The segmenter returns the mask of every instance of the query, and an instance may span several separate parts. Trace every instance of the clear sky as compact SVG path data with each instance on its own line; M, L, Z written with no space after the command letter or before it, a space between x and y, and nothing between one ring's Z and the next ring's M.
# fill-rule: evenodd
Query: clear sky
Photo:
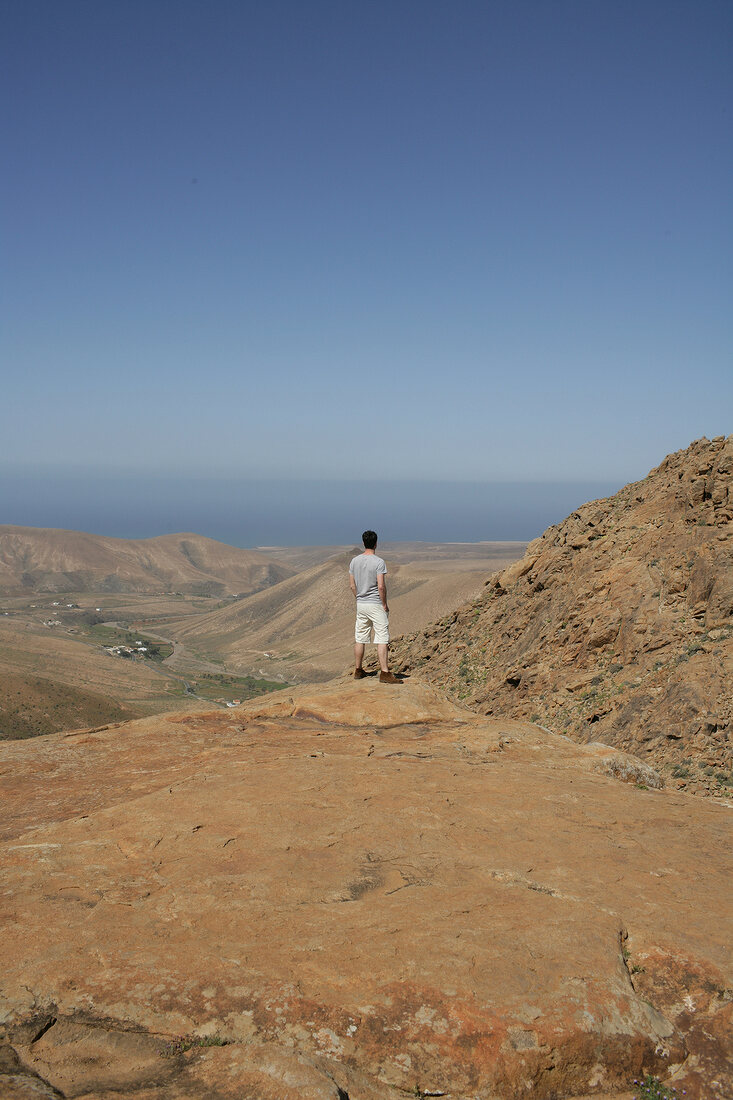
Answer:
M5 120L2 145L3 405L0 471L4 477L56 474L137 479L149 473L184 485L189 478L365 481L591 481L622 485L696 438L732 430L731 257L733 6L728 0L205 0L3 0L0 81Z

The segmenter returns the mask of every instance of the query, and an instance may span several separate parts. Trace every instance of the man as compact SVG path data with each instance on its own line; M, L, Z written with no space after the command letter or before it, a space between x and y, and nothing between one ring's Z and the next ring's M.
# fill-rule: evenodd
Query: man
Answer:
M389 612L385 579L387 571L384 560L375 554L378 538L374 531L366 530L362 537L364 552L352 559L349 569L349 581L351 590L356 600L356 620L354 654L355 658L354 678L359 679L366 675L362 667L366 644L370 641L372 627L377 648L380 668L379 683L398 684L402 682L388 669L388 644L389 640L388 617Z

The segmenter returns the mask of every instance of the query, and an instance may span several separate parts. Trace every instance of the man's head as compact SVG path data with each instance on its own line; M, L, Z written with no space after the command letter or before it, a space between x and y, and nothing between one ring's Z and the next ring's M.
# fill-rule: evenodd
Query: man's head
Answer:
M368 530L363 533L362 537L364 548L373 550L376 548L378 539L377 533L371 530Z

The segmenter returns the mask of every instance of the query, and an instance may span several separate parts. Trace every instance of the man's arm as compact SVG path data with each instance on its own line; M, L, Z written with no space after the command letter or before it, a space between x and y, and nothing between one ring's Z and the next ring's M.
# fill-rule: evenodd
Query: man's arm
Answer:
M355 579L352 573L349 576L349 582L350 588L352 593L355 598L357 597L357 591Z
M389 611L387 600L387 596L385 574L377 574L377 580L378 592L383 608L388 615Z

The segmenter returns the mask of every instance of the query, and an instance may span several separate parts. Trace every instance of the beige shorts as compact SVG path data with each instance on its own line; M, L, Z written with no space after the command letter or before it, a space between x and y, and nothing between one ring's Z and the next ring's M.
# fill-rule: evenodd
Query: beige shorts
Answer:
M355 632L355 642L363 644L370 642L371 629L374 628L374 643L379 644L387 644L389 640L388 615L380 603L357 601L357 608Z

